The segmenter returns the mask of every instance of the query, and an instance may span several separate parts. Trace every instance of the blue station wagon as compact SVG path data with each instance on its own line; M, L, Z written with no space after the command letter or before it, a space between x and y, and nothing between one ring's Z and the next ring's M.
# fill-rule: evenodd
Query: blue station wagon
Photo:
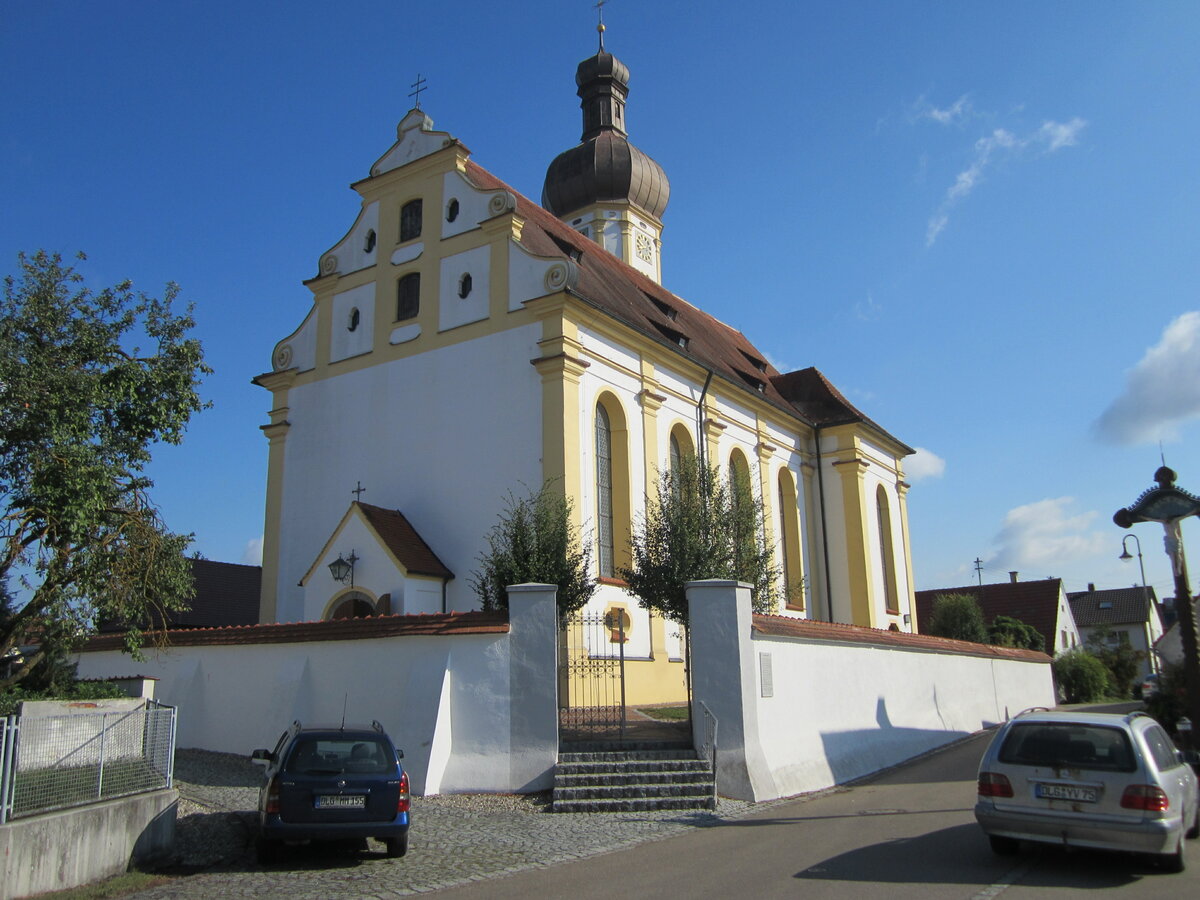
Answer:
M297 721L282 735L273 750L254 750L251 760L265 766L266 784L260 789L259 810L260 831L256 846L260 863L278 862L284 843L374 838L384 843L389 857L402 857L407 851L410 809L409 779L400 762L403 756L377 721L368 726L358 725L306 726Z

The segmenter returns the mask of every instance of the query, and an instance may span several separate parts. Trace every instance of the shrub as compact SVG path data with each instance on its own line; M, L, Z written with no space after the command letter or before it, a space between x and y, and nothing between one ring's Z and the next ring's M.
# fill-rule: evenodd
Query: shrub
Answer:
M935 596L931 618L924 630L926 634L983 644L989 639L981 608L975 598L969 594L940 594Z
M1186 715L1186 687L1183 663L1168 663L1163 666L1159 679L1157 692L1145 701L1146 711L1170 732L1175 734L1178 720Z
M1061 655L1053 660L1052 668L1055 680L1067 703L1083 703L1099 701L1104 698L1109 688L1109 673L1105 666L1094 656L1081 648L1076 648Z

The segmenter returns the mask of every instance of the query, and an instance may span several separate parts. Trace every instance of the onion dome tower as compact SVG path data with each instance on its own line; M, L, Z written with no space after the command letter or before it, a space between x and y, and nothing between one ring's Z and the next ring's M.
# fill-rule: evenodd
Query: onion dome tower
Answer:
M603 48L604 24L598 25L599 47L597 54L578 64L576 78L583 116L582 143L560 154L549 166L543 187L542 206L656 282L661 282L661 218L669 200L669 181L660 165L628 141L625 125L625 109L629 80L629 68Z

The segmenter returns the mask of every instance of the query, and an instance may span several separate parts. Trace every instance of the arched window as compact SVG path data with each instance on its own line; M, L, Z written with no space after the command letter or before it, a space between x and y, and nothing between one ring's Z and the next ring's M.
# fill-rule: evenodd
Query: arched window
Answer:
M397 284L397 307L396 320L401 321L414 318L419 314L420 292L420 273L411 273L402 277Z
M366 596L358 593L353 593L345 596L336 606L330 615L329 619L340 619L369 617L375 614L374 606Z
M400 242L405 242L420 237L422 230L423 203L421 199L417 199L404 204L401 211L400 232Z
M879 552L881 557L882 575L884 587L886 612L899 614L898 595L889 501L884 487L879 485L876 492L877 508L877 522L879 533Z
M599 572L602 577L613 577L615 571L613 557L614 548L612 503L613 499L612 480L612 433L610 419L603 405L597 405L595 421L598 554Z
M673 431L669 438L669 471L673 474L677 475L681 468L683 458L683 454L678 437Z
M797 495L795 482L789 469L784 468L780 470L778 481L779 531L781 569L787 608L801 610L805 608L802 565L800 550Z
M753 558L756 550L757 526L755 515L753 491L748 463L741 451L736 449L730 455L729 464L728 489L730 493L731 507L735 531L735 563L741 577L743 570L743 566Z
M619 402L608 393L597 402L594 420L597 557L599 576L614 579L621 569L628 565L630 537L630 489L628 435L625 416Z

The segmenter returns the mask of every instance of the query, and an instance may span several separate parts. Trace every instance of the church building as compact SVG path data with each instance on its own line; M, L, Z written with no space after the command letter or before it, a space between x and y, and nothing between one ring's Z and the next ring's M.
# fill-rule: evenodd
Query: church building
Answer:
M859 411L814 367L781 374L745 336L664 287L661 238L670 190L664 169L629 141L626 128L627 67L603 47L579 64L575 77L582 108L581 142L550 162L539 205L473 161L464 143L435 127L419 105L402 118L395 142L353 187L361 201L356 220L318 262L310 308L297 329L274 345L271 370L254 381L271 393L269 456L260 622L292 622L367 615L436 613L478 608L470 577L509 494L523 495L553 481L572 499L579 532L591 543L598 589L590 606L628 616L626 656L678 668L679 636L626 591L618 573L629 560L629 539L660 472L679 454L696 453L723 471L749 480L763 505L765 536L774 551L786 600L777 613L900 631L915 630L903 458L914 451Z

